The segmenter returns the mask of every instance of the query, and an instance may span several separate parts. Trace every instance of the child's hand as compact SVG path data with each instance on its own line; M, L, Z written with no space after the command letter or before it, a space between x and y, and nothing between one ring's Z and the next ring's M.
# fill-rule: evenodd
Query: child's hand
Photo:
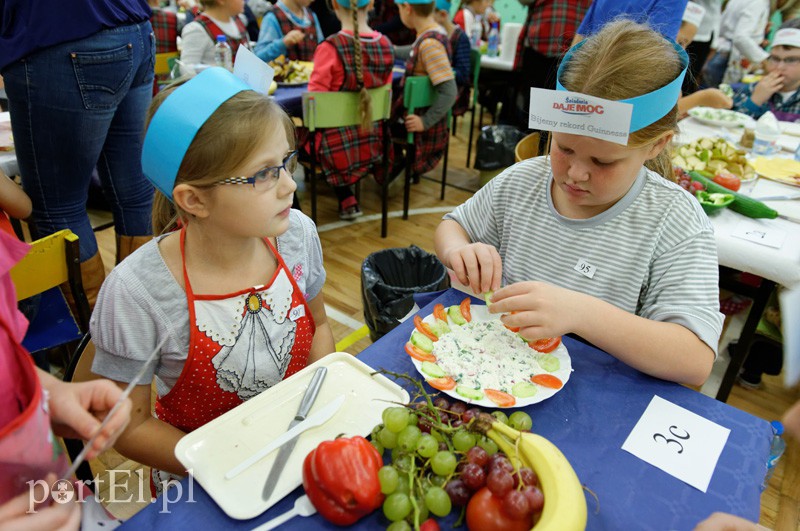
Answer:
M286 46L291 46L299 44L304 38L304 33L299 30L295 29L290 31L284 36L283 41Z
M447 261L461 283L470 287L474 293L479 294L498 289L501 285L502 269L502 261L496 247L481 243L472 243L454 249L447 255Z
M50 394L49 407L54 432L62 437L88 439L92 437L100 426L100 422L114 406L124 392L110 380L96 380L78 383L66 383L57 380L46 386ZM87 459L93 458L113 445L118 437L124 430L130 420L131 404L130 400L126 399L100 434L93 442L91 448L87 454Z
M519 327L519 334L529 340L558 336L575 331L579 324L576 320L581 318L585 295L581 293L543 282L528 281L513 284L502 288L494 292L490 309L491 313L502 313L501 321L509 327Z
M783 86L784 80L783 76L776 72L771 72L764 76L756 85L751 96L751 100L757 105L763 105L770 99L772 95L781 90Z
M48 531L53 529L66 530L76 530L80 528L81 514L77 495L69 503L54 503L48 492L44 492L41 484L35 484L33 494L26 489L23 493L0 505L0 531L24 529L31 531L41 530ZM28 513L32 496L34 500L47 500L40 505L34 507L35 513ZM50 486L57 481L56 475L51 473L43 480Z
M421 117L417 115L408 115L405 119L405 125L408 132L415 133L420 132L424 132L424 124Z

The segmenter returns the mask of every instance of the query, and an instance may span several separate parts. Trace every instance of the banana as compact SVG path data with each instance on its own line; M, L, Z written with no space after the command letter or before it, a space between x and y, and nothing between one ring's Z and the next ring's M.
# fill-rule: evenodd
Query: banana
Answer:
M553 443L537 434L520 432L501 422L494 422L489 430L516 442L516 455L522 463L536 472L540 481L545 501L541 517L534 527L535 531L577 531L585 529L587 521L587 507L582 485L567 459Z

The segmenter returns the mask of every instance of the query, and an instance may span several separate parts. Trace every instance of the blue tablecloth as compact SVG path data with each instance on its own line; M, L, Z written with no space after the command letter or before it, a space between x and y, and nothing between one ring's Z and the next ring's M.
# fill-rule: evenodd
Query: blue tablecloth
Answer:
M533 417L533 430L554 442L570 461L582 483L597 495L599 504L587 494L589 512L587 530L619 529L689 530L714 511L724 511L758 522L760 510L760 490L772 433L768 422L687 388L647 376L625 365L604 352L571 337L565 337L564 342L570 353L574 372L566 386L551 398L524 409ZM729 429L730 434L705 494L621 449L623 443L655 394ZM259 517L249 521L235 521L226 516L198 484L193 485L193 504L186 500L187 480L183 480L183 500L167 506L168 513L162 513L161 500L140 512L125 525L130 528L167 529L249 529L290 509L295 498L303 493L301 487ZM403 348L414 326L410 319L359 354L359 359L374 367L417 375ZM308 518L296 518L284 524L283 529L338 529L315 514ZM423 316L432 313L433 303L456 304L465 297L460 291L448 290L432 300L428 297L417 300L429 302L420 312ZM387 523L378 511L353 526L359 529L383 529Z

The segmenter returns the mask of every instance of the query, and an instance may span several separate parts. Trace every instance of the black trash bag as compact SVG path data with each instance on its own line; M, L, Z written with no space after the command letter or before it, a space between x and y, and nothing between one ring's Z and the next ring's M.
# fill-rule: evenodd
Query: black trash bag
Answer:
M365 320L370 332L371 340L375 341L400 324L399 319L407 315L414 305L413 294L441 290L450 286L450 280L445 267L436 256L413 245L407 248L390 248L370 254L363 262L361 272L362 296Z
M505 168L515 164L515 149L517 144L526 134L512 125L490 125L483 127L477 141L475 169L482 170L495 170Z

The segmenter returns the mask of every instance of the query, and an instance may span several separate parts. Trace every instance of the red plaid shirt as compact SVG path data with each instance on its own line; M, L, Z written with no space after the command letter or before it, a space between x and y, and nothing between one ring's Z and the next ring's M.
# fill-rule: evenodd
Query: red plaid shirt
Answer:
M530 48L543 55L550 57L557 57L563 54L569 47L575 35L576 31L591 3L591 0L536 0L528 6L528 16L519 37L515 67L521 64L521 54L524 47Z
M154 33L156 41L156 53L177 52L178 20L177 16L174 12L157 9L152 9L151 23Z

